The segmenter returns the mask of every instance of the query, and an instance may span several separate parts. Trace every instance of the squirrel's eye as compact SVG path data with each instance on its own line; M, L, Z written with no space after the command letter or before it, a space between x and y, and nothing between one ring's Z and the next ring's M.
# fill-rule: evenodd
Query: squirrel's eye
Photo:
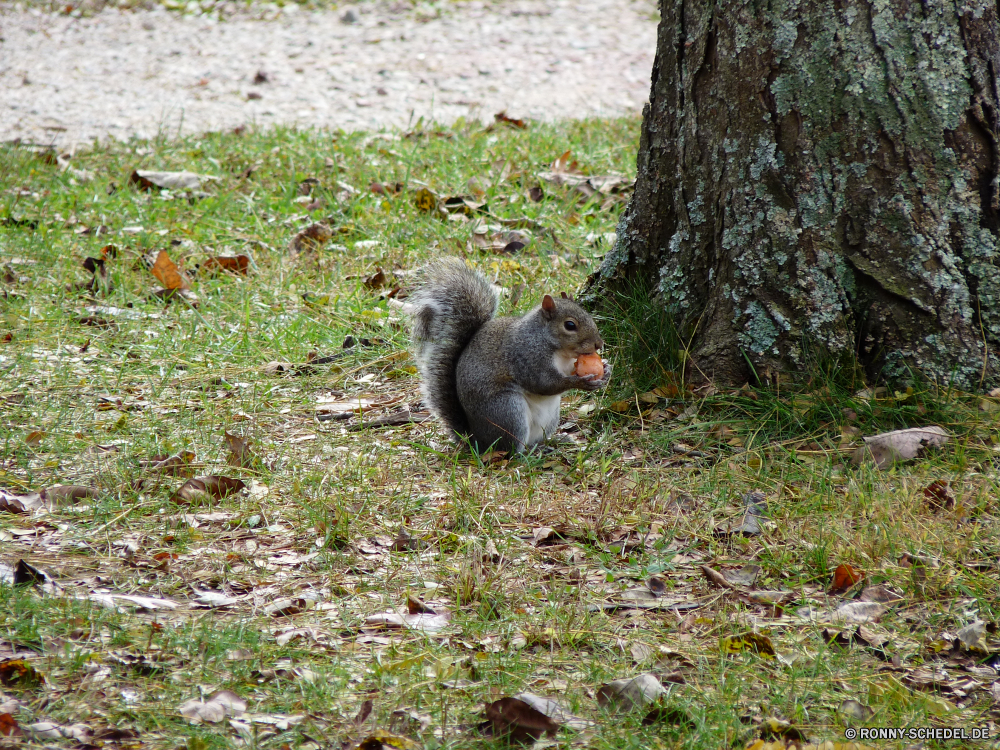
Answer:
M564 325L565 329L569 331L573 331L577 330L577 325L575 321L571 320L565 320Z

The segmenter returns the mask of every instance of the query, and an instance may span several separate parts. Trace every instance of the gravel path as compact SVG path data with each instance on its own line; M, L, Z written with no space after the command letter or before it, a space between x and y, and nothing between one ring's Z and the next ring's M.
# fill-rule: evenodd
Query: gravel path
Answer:
M104 11L87 19L19 10L0 11L0 140L19 139L69 146L97 139L186 134L249 125L294 124L359 130L404 125L419 116L448 122L462 116L489 120L502 109L512 117L549 120L635 112L647 100L656 36L654 0L518 0L514 2L466 2L427 6L365 4L324 12L284 11L268 21L236 16L224 21L186 17L164 11Z

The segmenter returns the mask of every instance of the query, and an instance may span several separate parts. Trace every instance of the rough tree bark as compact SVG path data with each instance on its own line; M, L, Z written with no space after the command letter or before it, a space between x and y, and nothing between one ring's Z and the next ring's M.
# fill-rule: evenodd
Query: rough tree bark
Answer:
M996 383L1000 374L1000 299L998 141L998 25L996 3L900 0L663 0L650 100L644 112L635 194L620 222L617 243L587 287L591 298L617 291L639 279L654 281L657 302L691 343L692 366L709 378L741 382L767 372L800 369L813 353L856 356L871 377L904 375L913 371L967 388Z

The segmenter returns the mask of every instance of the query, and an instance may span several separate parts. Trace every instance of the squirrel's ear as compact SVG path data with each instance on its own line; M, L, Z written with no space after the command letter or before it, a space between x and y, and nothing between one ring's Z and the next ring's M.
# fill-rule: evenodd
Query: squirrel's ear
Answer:
M555 301L550 295L546 294L543 298L542 303L542 309L547 313L552 313L555 309Z
M565 292L561 292L561 294L562 298L571 301L573 301L573 296Z

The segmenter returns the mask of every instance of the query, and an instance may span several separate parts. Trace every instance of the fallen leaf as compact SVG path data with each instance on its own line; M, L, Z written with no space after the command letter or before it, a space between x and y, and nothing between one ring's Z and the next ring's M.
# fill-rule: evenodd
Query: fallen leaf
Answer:
M179 713L186 718L193 724L199 724L203 722L218 723L230 716L239 716L246 711L247 703L235 693L229 690L220 690L212 695L208 701L193 699L186 702L178 708Z
M554 736L562 724L558 718L550 715L550 711L561 712L561 708L553 701L526 693L513 697L504 697L485 706L486 726L492 736L500 737L505 736L516 742L524 742L537 740L543 735Z
M218 256L210 257L202 263L200 270L206 273L221 272L226 272L241 275L247 275L250 264L250 257L242 254L233 256Z
M378 267L375 272L364 279L363 284L367 289L372 290L383 288L389 285L388 279L386 274L381 267Z
M197 455L191 451L182 451L172 456L155 456L140 463L146 469L146 473L152 475L167 475L189 477L195 472L191 466Z
M738 569L723 569L722 574L726 581L732 585L749 588L753 586L760 574L762 570L761 566L753 564L748 564Z
M369 188L370 192L381 195L395 195L401 192L405 186L402 182L390 183L386 183L372 182Z
M227 458L227 463L232 466L243 468L252 468L258 460L251 448L250 442L247 438L243 438L224 431L224 441L229 451Z
M976 620L957 631L957 638L967 650L988 653L988 649L985 642L986 624L983 620Z
M597 694L598 704L604 706L616 706L622 710L628 711L638 708L642 708L656 701L667 692L656 676L650 673L645 673L632 678L620 679L602 685Z
M23 736L24 733L17 722L10 713L2 713L0 716L0 736L9 737L14 737Z
M416 193L414 197L414 204L417 209L426 212L431 212L436 210L438 205L438 199L436 195L427 188L420 188Z
M184 171L176 172L159 172L140 170L136 170L129 176L129 183L134 185L140 189L148 191L156 188L174 190L199 190L204 183L218 179L217 177Z
M122 611L122 605L129 605L141 610L155 611L165 609L170 610L177 609L181 604L169 599L131 594L90 593L85 598L117 611Z
M876 585L864 588L861 594L858 598L858 601L867 602L896 602L900 601L904 598L902 593L896 591L884 585Z
M276 617L280 617L289 616L301 613L307 609L309 604L307 600L303 598L280 598L267 605L264 609L264 613L269 616Z
M763 493L754 491L745 494L742 499L745 510L742 517L733 521L719 525L714 532L717 536L742 536L746 537L757 536L763 532L758 519L766 515L767 509L766 498Z
M0 685L24 689L36 687L44 681L43 676L24 659L18 658L0 659Z
M334 236L332 229L327 223L318 222L310 225L296 234L289 243L288 252L293 258L301 253L316 251Z
M13 585L41 585L52 580L47 574L31 565L22 559L17 562L14 568L13 577Z
M833 622L850 623L865 623L876 620L888 609L886 605L876 602L851 601L840 605L832 614Z
M938 480L933 482L923 490L923 494L928 503L932 508L941 509L952 509L955 505L955 499L951 492L947 481Z
M874 714L874 710L854 699L845 699L841 704L838 711L841 715L859 722L864 722L870 719Z
M844 563L837 566L834 572L833 579L829 593L834 594L842 593L859 582L865 577L865 573L855 568L849 564Z
M734 585L727 580L724 575L707 566L703 565L699 567L707 580L716 586L729 589L734 588Z
M357 726L361 726L371 713L374 703L372 699L366 699L362 704L352 722Z
M33 493L25 495L16 495L6 490L0 489L0 512L6 512L18 514L32 511L42 507L43 503L40 493Z
M885 468L897 462L912 460L922 457L928 448L940 448L949 441L950 435L945 429L939 426L924 427L898 430L864 438L865 446L857 449L852 456L852 462L859 465L869 458L880 468Z
M771 658L776 657L776 652L772 643L768 637L757 633L748 632L737 636L727 636L720 640L720 647L723 652L729 654L736 654L748 652Z
M56 485L42 490L40 494L41 498L53 507L62 507L71 505L82 499L91 499L99 497L96 489L90 487L75 485Z
M164 250L159 251L151 268L151 272L160 282L166 290L186 290L190 288L189 282L174 262L170 259L169 254Z
M378 730L370 735L356 746L354 750L420 750L420 745L414 741L405 737Z
M80 723L69 725L62 725L52 722L43 721L27 725L23 730L34 739L72 739L81 744L88 744L92 736L92 732L89 726Z
M507 115L505 111L501 111L494 115L495 122L508 125L518 129L523 129L527 128L527 124L525 120L513 118Z
M209 475L189 479L178 489L171 499L175 502L182 502L189 503L205 498L220 499L237 492L242 491L246 487L245 483L238 479L216 475Z
M365 624L366 628L387 629L409 629L429 633L438 632L446 627L450 619L450 613L422 614L410 614L404 615L394 612L385 612L371 615L365 618Z
M772 717L767 717L762 720L761 725L761 729L765 737L779 737L787 741L792 741L797 743L806 741L806 737L803 732L789 722L785 720Z
M32 430L25 438L25 444L32 449L38 448L47 433L41 430Z
M455 215L461 215L470 217L477 213L484 212L488 209L486 202L476 200L470 196L460 195L445 198L439 205L439 209L446 214Z

